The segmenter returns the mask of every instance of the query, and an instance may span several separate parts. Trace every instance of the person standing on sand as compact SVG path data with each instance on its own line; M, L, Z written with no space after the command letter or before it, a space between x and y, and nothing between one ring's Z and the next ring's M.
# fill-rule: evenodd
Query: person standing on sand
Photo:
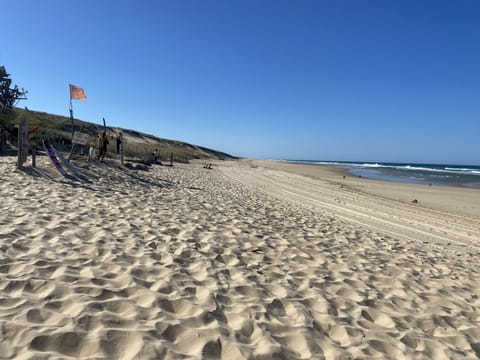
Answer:
M98 141L99 153L97 159L101 161L103 161L106 153L107 151L108 138L106 133L105 131L100 135L99 133Z
M116 149L118 155L120 152L120 146L122 142L122 132L120 132L116 137Z
M104 157L106 153L107 151L107 145L109 144L108 137L106 132L105 130L102 134L103 143L104 149Z
M95 142L93 141L90 142L88 157L88 161L92 161L97 158L95 147Z
M106 132L105 130L102 134L103 150L102 156L101 157L101 161L103 161L106 153L107 151L107 145L109 144L108 137Z

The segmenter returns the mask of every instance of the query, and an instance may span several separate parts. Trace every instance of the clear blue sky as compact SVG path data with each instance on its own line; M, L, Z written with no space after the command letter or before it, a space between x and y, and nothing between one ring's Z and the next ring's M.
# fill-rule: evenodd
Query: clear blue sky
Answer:
M2 42L0 48L0 64L5 65L14 82L29 91L28 100L18 104L33 109L68 116L69 97L68 82L84 88L89 100L73 102L75 118L99 123L104 116L109 125L128 128L208 147L245 157L335 160L423 162L480 164L480 1L474 0L391 0L238 0L147 0L124 1L3 0L1 6Z

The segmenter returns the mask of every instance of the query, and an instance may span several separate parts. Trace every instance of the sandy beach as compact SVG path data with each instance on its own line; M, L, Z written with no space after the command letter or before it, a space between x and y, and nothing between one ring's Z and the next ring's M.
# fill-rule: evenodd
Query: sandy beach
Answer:
M121 169L112 161L101 163L73 162L85 180L63 179L43 157L37 159L38 169L16 170L14 157L0 157L0 359L261 359L474 359L480 356L480 190L387 183L348 176L333 168L250 160L213 162L212 170L203 168L204 162L150 167L149 171Z

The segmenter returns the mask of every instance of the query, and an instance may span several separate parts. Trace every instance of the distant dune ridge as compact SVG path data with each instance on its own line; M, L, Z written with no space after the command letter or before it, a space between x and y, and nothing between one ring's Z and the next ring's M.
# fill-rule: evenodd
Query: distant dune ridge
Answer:
M110 126L107 119L106 130L109 136L110 143L108 149L113 154L116 150L115 137L120 133L122 133L124 143L123 145L125 154L131 156L141 156L151 153L156 150L164 160L168 159L172 152L178 161L187 161L191 159L235 159L235 156L216 150L175 140L165 139L161 138L134 130ZM50 138L57 142L57 147L65 143L66 149L71 143L71 135L72 131L71 120L69 117L51 114L44 112L20 109L16 107L15 112L17 119L17 123L19 117L26 117L30 127L38 127L36 138ZM104 131L103 125L100 118L99 123L95 123L74 119L74 130L83 132L90 135L90 139L89 144L96 146L96 137Z
M161 359L291 359L388 358L473 359L480 356L480 273L477 266L480 253L480 191L471 189L436 189L406 184L397 192L398 187L347 176L323 167L305 169L290 164L256 161L211 161L212 169L204 169L205 160L170 167L152 166L148 172L120 168L117 161L96 162L72 161L85 181L64 180L43 156L38 158L38 169L15 170L15 157L0 157L0 341L0 358ZM419 203L410 203L413 195Z

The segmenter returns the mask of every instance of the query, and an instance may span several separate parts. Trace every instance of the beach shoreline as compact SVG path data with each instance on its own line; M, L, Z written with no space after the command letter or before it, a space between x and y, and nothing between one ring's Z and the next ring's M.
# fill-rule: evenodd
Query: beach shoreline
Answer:
M360 177L350 174L348 169L330 165L301 163L265 160L255 160L255 163L269 169L291 172L316 179L321 179L329 181L339 181L347 185L352 186L361 191L377 196L381 196L393 200L408 203L416 199L419 203L419 206L423 206L438 210L442 210L468 216L480 217L480 190L472 188L448 186L433 186L418 184L410 184L399 182L384 181Z
M277 162L312 165L331 166L346 170L349 175L387 182L434 186L463 187L467 188L480 189L480 166L470 165L430 164L414 163L397 163L381 162L377 163L369 162L347 162L317 161L287 160L275 160Z
M254 359L421 358L450 359L474 358L480 355L480 275L477 264L480 248L479 219L467 201L457 199L461 192L401 186L398 190L368 180L345 176L335 169L304 167L258 160L208 161L213 166L206 170L204 160L168 167L153 165L145 171L122 168L111 159L104 163L72 161L84 180L63 179L43 156L37 158L38 169L16 170L14 157L0 157L0 195L3 199L0 228L0 354L7 358L175 359L180 358ZM456 199L457 205L448 207L435 197ZM413 193L419 203L410 202Z

